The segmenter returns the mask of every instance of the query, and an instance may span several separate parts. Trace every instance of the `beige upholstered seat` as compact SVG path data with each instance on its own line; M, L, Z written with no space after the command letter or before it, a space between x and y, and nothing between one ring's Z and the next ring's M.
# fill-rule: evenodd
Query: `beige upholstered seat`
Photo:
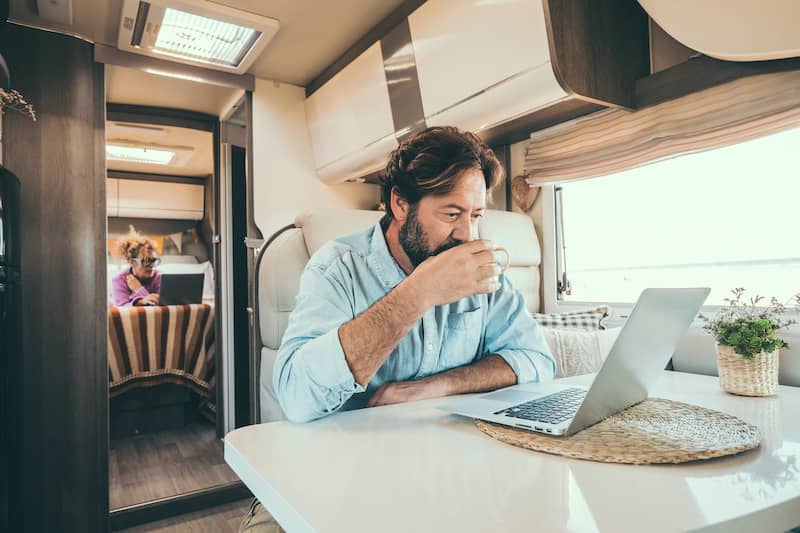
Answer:
M378 222L383 212L334 209L324 209L304 213L297 218L293 227L288 227L272 237L261 253L257 264L256 289L258 304L256 315L260 336L260 357L258 383L257 387L260 392L260 422L284 419L272 387L272 374L275 358L291 312L294 308L301 275L310 256L326 242L364 229ZM528 309L533 312L539 309L540 280L539 271L541 255L533 224L529 217L516 213L488 210L479 227L479 236L493 241L496 245L508 249L511 261L507 274L514 286L524 294Z

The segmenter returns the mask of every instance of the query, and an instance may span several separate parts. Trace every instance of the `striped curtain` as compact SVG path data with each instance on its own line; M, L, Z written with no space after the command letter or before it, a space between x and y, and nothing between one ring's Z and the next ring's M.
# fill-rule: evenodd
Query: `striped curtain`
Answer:
M760 75L741 79L633 112L619 109L607 110L532 134L524 165L528 183L535 186L602 176L641 166L665 158L732 145L800 126L800 72L792 71Z

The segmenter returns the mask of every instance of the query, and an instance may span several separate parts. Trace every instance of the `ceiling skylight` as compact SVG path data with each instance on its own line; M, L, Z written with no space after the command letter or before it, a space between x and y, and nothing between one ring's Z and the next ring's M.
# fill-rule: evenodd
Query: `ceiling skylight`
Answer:
M177 152L168 150L143 147L115 145L113 144L106 144L106 156L108 160L122 161L132 163L143 163L163 165L167 165L171 164Z
M253 29L189 13L167 7L153 50L161 54L206 62L231 66L237 66L261 34Z
M200 65L208 68L235 73L244 74L280 28L277 20L232 8L205 0L124 0L118 38L118 49L182 63Z

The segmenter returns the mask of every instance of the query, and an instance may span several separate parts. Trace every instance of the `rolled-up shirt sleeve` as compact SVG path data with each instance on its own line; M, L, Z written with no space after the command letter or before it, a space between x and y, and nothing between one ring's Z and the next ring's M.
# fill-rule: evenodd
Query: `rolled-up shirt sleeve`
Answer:
M555 360L551 354L540 327L527 311L523 295L513 287L505 276L500 276L501 287L488 297L489 308L484 341L484 353L497 355L503 358L517 375L517 383L539 382L552 380L556 372Z
M289 323L277 355L273 373L273 385L276 396L287 419L294 422L305 422L325 416L338 410L355 393L364 392L365 388L356 382L348 365L338 335L338 327L354 318L350 297L342 284L328 271L317 265L308 265L302 276L295 308L289 319Z

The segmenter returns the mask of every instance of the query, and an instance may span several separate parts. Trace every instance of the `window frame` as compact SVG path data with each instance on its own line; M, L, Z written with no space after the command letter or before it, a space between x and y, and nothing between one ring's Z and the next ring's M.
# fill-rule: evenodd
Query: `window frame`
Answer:
M557 236L558 232L556 185L547 185L541 187L538 201L542 201L542 248L541 281L540 288L542 297L541 304L544 313L567 313L605 305L612 309L612 313L605 323L610 328L622 326L635 306L635 302L601 301L603 302L575 300L566 301L558 297L557 284L561 274L557 268L557 254L561 244ZM800 313L796 318L798 323L783 330L783 334L790 344L795 343L800 347ZM720 311L725 306L715 305L705 305L701 307L700 313L712 315ZM704 322L697 317L689 328L701 328ZM792 317L795 312L790 309L787 316Z

